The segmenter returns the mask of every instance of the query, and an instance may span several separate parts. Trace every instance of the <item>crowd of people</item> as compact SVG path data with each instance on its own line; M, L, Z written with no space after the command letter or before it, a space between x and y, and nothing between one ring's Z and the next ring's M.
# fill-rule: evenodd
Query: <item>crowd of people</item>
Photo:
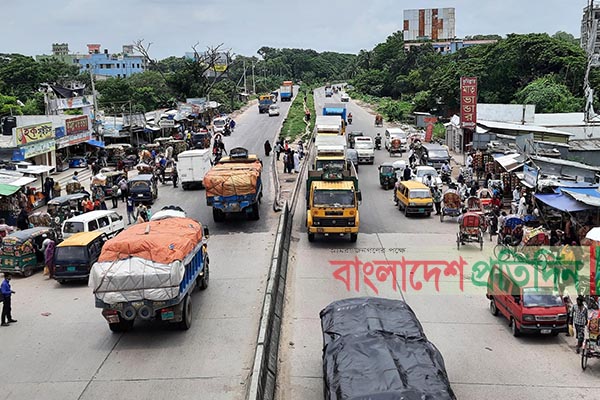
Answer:
M275 148L274 149L277 161L283 161L283 173L300 173L300 165L305 156L304 142L300 139L296 144L295 148L293 148L289 141L280 137L275 144ZM270 143L267 141L265 144L265 154L269 156L271 149ZM267 153L267 147L269 150Z

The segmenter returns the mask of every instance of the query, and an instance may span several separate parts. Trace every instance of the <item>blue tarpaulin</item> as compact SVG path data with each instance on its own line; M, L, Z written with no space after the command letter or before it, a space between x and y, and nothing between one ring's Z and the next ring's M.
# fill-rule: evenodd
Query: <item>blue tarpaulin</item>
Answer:
M87 144L97 147L104 148L105 146L104 142L96 140L89 140L85 143L89 143Z
M587 210L595 208L585 204L578 201L567 195L563 194L536 194L535 197L542 202L555 209L566 212L575 212Z

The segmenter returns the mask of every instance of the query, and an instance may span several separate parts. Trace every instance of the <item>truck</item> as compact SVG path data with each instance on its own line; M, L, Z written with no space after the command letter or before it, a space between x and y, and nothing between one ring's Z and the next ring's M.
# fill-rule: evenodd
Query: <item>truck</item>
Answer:
M322 116L332 116L336 115L341 117L342 121L342 134L344 134L347 121L346 104L342 103L325 103L322 110Z
M342 120L340 116L330 116L320 115L316 117L315 128L317 135L323 133L342 135Z
M309 171L306 186L306 206L307 210L306 223L309 242L314 242L316 234L344 236L349 233L351 242L357 242L360 221L358 207L362 199L354 167L343 169L328 164L322 171L315 170Z
M102 313L112 332L123 332L132 329L136 320L157 320L175 324L181 329L186 330L190 328L193 314L191 296L195 287L205 290L209 283L209 260L207 247L208 229L195 220L188 218L174 217L133 225L105 243L97 262L91 267L89 284L95 296L95 306L102 309Z
M341 168L347 168L346 159L346 153L347 149L344 137L336 134L325 134L321 133L316 135L315 142L315 158L312 164L314 170L320 171L327 165L335 165Z
M268 112L269 107L273 104L273 100L271 94L267 94L263 95L259 95L259 103L258 105L259 113L260 114Z
M211 158L211 151L208 149L202 149L200 150L190 150L182 152L178 155L177 172L183 190L186 190L194 186L202 186L204 177L211 168L212 167Z
M356 136L354 139L354 149L356 149L358 153L358 163L364 163L373 164L375 156L374 151L374 142L372 138L368 136Z
M291 81L284 81L281 86L280 89L280 99L282 102L285 101L291 101L293 96L293 82Z
M262 196L262 183L261 179L262 163L256 155L249 155L247 149L238 147L230 150L230 155L221 159L218 164L212 167L205 176L203 182L206 192L206 201L208 206L212 208L214 222L223 222L227 214L240 213L245 214L249 220L259 220L259 206Z

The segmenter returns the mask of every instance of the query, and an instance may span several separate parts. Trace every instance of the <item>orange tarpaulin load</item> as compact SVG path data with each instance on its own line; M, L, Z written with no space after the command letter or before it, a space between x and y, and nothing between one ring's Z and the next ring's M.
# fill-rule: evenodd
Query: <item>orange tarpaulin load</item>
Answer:
M257 183L261 175L262 167L260 160L252 163L235 163L219 164L213 167L205 176L203 181L207 196L226 196L254 194L257 190Z
M163 264L169 264L175 261L184 259L202 241L202 225L189 218L167 218L167 219L134 225L105 243L98 262L110 262L135 257Z

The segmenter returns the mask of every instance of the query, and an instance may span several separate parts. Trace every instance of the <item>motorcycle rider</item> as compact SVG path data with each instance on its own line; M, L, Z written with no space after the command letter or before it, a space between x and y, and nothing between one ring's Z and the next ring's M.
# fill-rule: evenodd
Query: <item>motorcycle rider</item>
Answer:
M380 148L381 150L381 141L382 139L380 133L377 133L376 137L375 138L375 148L379 150Z
M442 181L447 182L448 182L452 179L450 179L451 175L451 169L448 162L445 162L443 166L442 164L441 170L442 174Z
M352 124L352 120L353 118L352 113L349 113L347 118L348 120L348 124Z

